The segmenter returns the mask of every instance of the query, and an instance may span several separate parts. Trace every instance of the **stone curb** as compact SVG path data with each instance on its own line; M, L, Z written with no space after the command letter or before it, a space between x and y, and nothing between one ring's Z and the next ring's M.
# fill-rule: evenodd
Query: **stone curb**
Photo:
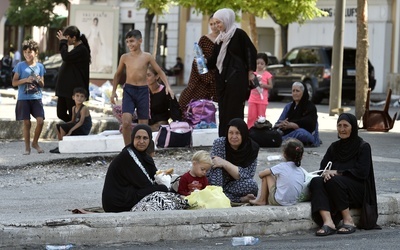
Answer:
M23 121L7 120L0 120L0 139L23 139L23 133L22 135L23 127ZM106 130L119 130L119 124L117 120L113 118L107 118L105 119L92 119L93 125L92 124L91 134L97 134ZM56 124L60 122L60 120L45 120L41 134L39 139L57 139ZM31 122L33 128L37 127L36 126L36 121L32 120ZM32 139L34 134L34 130L35 129L31 129L31 137Z
M21 243L29 245L70 243L80 245L92 245L100 242L104 244L111 243L115 244L129 242L153 242L161 240L188 240L236 236L241 235L261 235L276 234L312 230L317 227L310 217L311 209L309 201L292 206L249 206L226 209L188 210L152 212L138 212L110 213L75 215L62 218L46 217L41 220L9 223L0 225L2 247L21 245ZM400 203L400 194L383 194L378 197L378 203L379 215L378 224L382 226L394 223L400 223L399 211ZM358 217L358 211L354 209L352 213L357 223Z

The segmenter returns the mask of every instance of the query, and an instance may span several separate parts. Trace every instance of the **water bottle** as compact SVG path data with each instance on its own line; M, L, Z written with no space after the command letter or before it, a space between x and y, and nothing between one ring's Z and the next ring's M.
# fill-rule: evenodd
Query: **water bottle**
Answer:
M65 245L46 245L46 250L59 250L72 249L73 247L73 245L72 244L69 244Z
M195 58L197 63L197 67L199 74L206 74L208 71L208 69L206 65L202 50L196 41L194 44L194 50Z
M252 236L244 236L242 237L233 237L232 240L232 246L242 246L251 245L255 245L259 242L259 238L256 238Z

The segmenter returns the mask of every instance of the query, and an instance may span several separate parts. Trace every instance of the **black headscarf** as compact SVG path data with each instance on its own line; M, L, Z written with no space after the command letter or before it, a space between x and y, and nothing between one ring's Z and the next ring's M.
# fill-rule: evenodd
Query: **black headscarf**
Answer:
M247 125L241 118L233 118L228 124L226 131L226 139L225 146L226 156L226 160L233 164L237 166L244 167L248 167L258 156L259 149L259 145L255 142L249 137L249 133ZM228 131L230 126L234 126L238 129L240 133L242 138L242 142L238 149L238 150L233 149L230 144L228 140Z
M134 146L133 141L134 143L134 138L137 132L137 131L142 129L146 131L149 137L149 140L152 140L152 131L150 127L148 125L144 124L138 124L133 128L131 136L131 144L126 147L131 147L142 164L145 166L151 165L155 167L155 164L153 158L147 154L147 148L143 151L138 151ZM148 146L149 148L150 144L150 142Z
M351 133L349 137L345 139L341 139L337 141L332 144L333 150L339 162L345 162L349 160L354 157L358 152L363 139L358 136L358 127L357 120L355 116L349 113L342 113L338 118L337 123L338 123L343 120L349 122L352 127Z
M296 122L296 119L298 119L304 116L307 111L307 107L310 101L309 100L309 94L306 86L302 83L304 90L303 89L303 94L297 106L295 101L293 101L287 114L287 118L292 122Z

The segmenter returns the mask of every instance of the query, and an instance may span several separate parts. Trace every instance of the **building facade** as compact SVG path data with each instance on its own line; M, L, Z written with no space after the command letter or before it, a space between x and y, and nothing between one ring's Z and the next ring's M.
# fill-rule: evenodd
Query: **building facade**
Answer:
M385 93L390 86L395 93L400 94L400 64L400 0L368 0L368 9L369 53L369 58L375 69L375 75L377 82L374 92ZM172 4L166 13L158 18L158 42L156 58L160 65L167 69L173 67L178 56L182 58L184 63L184 83L188 81L193 59L193 44L204 34L208 33L208 16L197 14L191 9L183 8ZM288 49L298 46L307 45L333 45L335 0L319 0L316 6L328 12L328 16L308 21L301 25L294 23L289 25L288 36ZM139 29L144 34L146 9L138 10L137 1L127 0L71 0L71 5L94 6L104 6L118 9L119 17L118 25L113 29L118 29L117 35L112 38L117 40L117 45L109 46L110 50L117 51L116 55L126 52L124 34L131 29ZM282 57L280 44L281 34L279 25L275 24L270 17L263 19L257 17L256 22L258 38L258 51L270 52L280 58ZM351 47L356 47L357 31L356 17L357 13L357 0L347 0L346 5L344 35L343 33L344 46ZM8 6L8 1L0 1L0 54L4 53L12 39L6 37L7 33L5 10ZM153 53L153 46L156 27L154 17L149 38L144 36L144 40L150 40L150 47L148 52ZM32 35L37 40L42 36L46 36L46 30L35 28ZM249 28L245 19L237 25L249 33ZM47 40L46 47L54 49L53 41ZM11 35L16 36L16 32L12 31ZM110 31L109 35L115 34Z

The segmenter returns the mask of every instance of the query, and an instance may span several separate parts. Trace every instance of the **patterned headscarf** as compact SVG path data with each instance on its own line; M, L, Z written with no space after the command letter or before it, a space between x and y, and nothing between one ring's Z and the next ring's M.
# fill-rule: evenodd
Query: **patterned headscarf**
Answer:
M218 20L222 21L225 27L225 31L220 31L220 33L216 39L215 43L218 44L222 42L222 44L221 49L217 58L217 60L216 65L220 73L222 72L222 67L225 56L227 51L227 47L231 39L237 28L235 24L235 13L232 9L224 8L215 12L213 17Z

